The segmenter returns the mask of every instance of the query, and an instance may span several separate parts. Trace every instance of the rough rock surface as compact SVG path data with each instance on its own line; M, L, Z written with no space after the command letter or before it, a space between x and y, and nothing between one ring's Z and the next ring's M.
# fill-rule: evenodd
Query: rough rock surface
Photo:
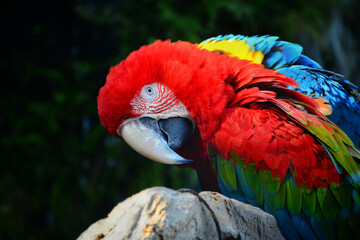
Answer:
M133 196L118 204L110 213L107 218L99 220L93 224L79 236L78 240L150 239L219 239L218 231L214 220L210 212L202 202L194 195L190 193L184 193L162 187L154 187L143 191ZM200 195L208 204L214 213L221 229L221 239L283 239L276 225L276 221L274 217L264 212L260 209L226 197L220 194L212 192L201 192Z

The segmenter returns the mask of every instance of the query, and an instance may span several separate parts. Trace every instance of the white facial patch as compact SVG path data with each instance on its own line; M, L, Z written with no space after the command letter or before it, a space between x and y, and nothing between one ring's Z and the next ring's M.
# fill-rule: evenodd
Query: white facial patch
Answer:
M150 117L156 119L164 119L172 117L183 117L191 119L190 115L185 107L176 97L171 90L162 84L157 82L150 84L143 87L140 93L133 98L130 103L132 110L133 114L142 116L143 117Z

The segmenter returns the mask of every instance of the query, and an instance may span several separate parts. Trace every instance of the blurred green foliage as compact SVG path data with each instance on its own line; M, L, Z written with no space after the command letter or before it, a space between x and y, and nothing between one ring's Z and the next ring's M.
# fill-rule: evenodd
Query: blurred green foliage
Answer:
M193 170L163 165L144 159L122 142L107 133L98 120L96 98L99 89L104 83L109 67L121 61L132 51L157 39L186 40L192 42L198 42L209 37L229 33L249 35L273 34L289 41L298 42L309 47L310 51L305 48L305 53L321 62L328 68L339 71L327 34L334 14L340 14L342 27L348 29L346 39L359 40L359 3L355 1L318 0L280 1L255 0L251 1L224 0L178 1L173 0L109 1L80 0L76 1L60 1L56 3L35 1L7 3L3 8L0 17L2 29L1 58L2 81L0 111L1 142L0 177L0 239L74 239L93 222L103 217L120 201L145 188L159 185L174 188L188 187L200 190ZM359 82L359 75L349 69L349 75ZM357 44L350 45L355 49L346 49L354 54L359 51Z

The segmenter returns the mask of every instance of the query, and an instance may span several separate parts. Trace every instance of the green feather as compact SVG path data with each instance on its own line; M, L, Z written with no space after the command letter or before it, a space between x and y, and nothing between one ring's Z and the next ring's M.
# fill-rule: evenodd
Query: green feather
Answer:
M324 218L323 213L321 209L320 204L318 198L316 198L316 202L315 213L313 217L311 217L311 222L313 229L315 229L317 230L317 234L320 234L321 235L320 239L335 239L335 231L333 225L333 224L328 223Z
M235 169L235 164L231 159L226 162L228 163L224 165L225 171L230 184L232 187L232 188L234 192L237 188L236 174Z
M353 181L355 182L355 186L359 188L360 186L360 170L359 166L355 161L353 157L354 156L358 158L360 154L351 141L343 131L334 125L330 125L334 130L335 133L333 135L335 139L338 143L338 149L334 149L331 145L327 145L328 149L325 145L326 150L331 153L330 156L334 164L337 169L339 168L338 163L343 167L350 176Z
M249 188L252 192L258 204L257 206L259 206L262 204L263 200L263 186L261 182L260 180L259 182L259 177L257 173L258 172L256 168L255 169L255 164L248 164L246 168L244 170L245 175Z
M360 189L360 155L360 150L355 147L347 145L346 146L346 147L350 153L351 156L357 159L357 163L356 161L355 163L357 170L352 176L351 176L354 182L353 186L354 185L359 191Z
M302 193L300 188L292 176L290 176L286 181L286 189L287 187L286 194L286 205L288 210L293 214L300 214L302 203Z
M259 183L257 198L258 206L262 206L263 202L263 185L261 181L258 181L258 185Z
M332 184L330 187L331 190L336 199L342 208L349 208L351 205L351 190L349 185L347 184L341 183L339 184Z
M217 156L218 152L216 148L213 144L210 143L206 146L206 150L211 162L210 161L211 165L211 166L214 171L216 171L217 165ZM225 160L224 158L223 160Z
M336 238L335 231L333 224L331 224L323 220L320 220L316 217L311 217L311 224L314 230L315 228L316 230L316 234L320 235L319 239L324 239L329 240L334 239Z
M228 181L226 174L224 166L223 168L223 164L221 164L218 160L217 163L217 170L220 177L222 181L226 186L229 189L231 189L231 187L229 183L228 182Z
M261 206L263 201L263 188L262 184L259 180L258 172L254 164L250 164L246 165L246 163L245 159L241 158L236 154L232 151L230 151L232 158L235 163L237 167L237 174L239 186L237 187L240 189L245 193L246 192L245 196L246 200L247 198L251 198L251 202L254 203L255 200L256 202L255 206ZM249 192L251 192L250 196Z
M264 200L264 205L266 205L267 211L271 214L275 215L276 214L276 210L279 209L284 208L285 204L286 194L286 184L283 182L280 186L278 191L276 192L269 192L265 186L264 184L264 188L263 190Z
M354 181L359 178L360 171L354 160L349 153L345 147L344 145L339 151L335 152L333 150L329 149L332 155L333 155L337 162L339 162L341 165L347 172Z
M272 173L270 170L264 169L266 170L260 170L258 171L259 177L261 180L263 184L270 193L274 193L278 191L280 187L280 178L276 176L272 177Z
M276 194L276 205L275 205L277 209L283 208L285 207L286 191L286 184L281 184L279 190Z
M219 154L217 154L217 164L218 172L222 181L223 181L227 188L231 191L235 191L237 188L236 176L235 169L235 165L233 161L231 160L227 160Z
M230 153L237 167L241 168L245 168L245 163L246 163L245 159L241 158L235 153L231 150L230 149Z
M238 182L244 194L244 197L248 203L252 205L257 206L257 199L256 197L251 190L247 181L247 179L245 175L245 170L242 168L237 168L237 176Z
M318 198L316 197L316 203L314 215L317 220L321 222L322 221L324 221L324 217L322 212ZM317 191L315 191L316 195L317 196Z
M346 145L346 147L349 151L352 156L357 158L360 159L360 150L355 147L352 147L352 145Z
M354 185L358 188L360 188L360 168L359 164L355 162L352 156L359 158L360 157L360 153L354 146L352 142L344 132L338 127L330 122L316 121L312 121L306 120L298 116L292 115L296 120L301 122L303 127L312 133L318 139L329 154L330 157L339 173L341 173L341 167L345 169L352 179L355 184ZM325 124L332 129L332 131L328 131L323 124Z
M217 170L217 160L216 155L212 155L214 156L210 156L210 163L211 167L215 173Z
M257 173L257 172L255 169L255 165L253 164L248 164L246 168L244 168L244 171L246 179L250 189L255 196L258 191L258 185L259 179Z
M313 216L315 212L316 202L316 197L315 190L314 190L309 193L304 191L302 193L302 209L306 215L311 216Z
M276 197L277 195L273 193L270 193L264 186L263 195L264 199L264 203L265 211L275 216L276 212Z
M323 142L319 141L320 143L324 148L328 154L334 165L338 173L341 174L342 172L341 167L337 160L335 159L333 155L326 146Z
M339 145L335 138L334 137L333 133L331 133L319 122L313 123L315 122L308 122L311 124L304 124L303 126L313 134L320 140L326 144L328 146L334 151L338 151L339 149Z
M328 187L328 189L321 189L321 188L317 190L317 198L323 214L326 220L331 221L335 220L337 214L339 210L339 206L334 196Z

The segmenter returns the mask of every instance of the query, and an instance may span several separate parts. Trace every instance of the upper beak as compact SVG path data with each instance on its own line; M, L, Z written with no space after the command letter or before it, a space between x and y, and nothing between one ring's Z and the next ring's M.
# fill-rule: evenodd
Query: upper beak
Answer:
M186 141L190 139L194 128L193 124L189 119L177 117L157 120L146 117L131 120L125 123L119 130L119 132L125 141L136 151L143 156L155 161L167 164L181 164L188 163L192 161L184 158L177 154L175 150L179 149Z

